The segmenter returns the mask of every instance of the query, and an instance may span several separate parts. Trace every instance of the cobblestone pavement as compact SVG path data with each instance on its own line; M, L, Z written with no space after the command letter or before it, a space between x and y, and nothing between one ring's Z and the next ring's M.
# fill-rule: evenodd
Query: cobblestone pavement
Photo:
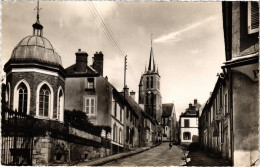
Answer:
M132 156L122 159L105 164L103 165L108 166L180 166L185 164L184 160L183 159L184 155L183 154L183 150L177 146L174 145L170 151L169 147L169 142L165 142L160 145L149 150Z

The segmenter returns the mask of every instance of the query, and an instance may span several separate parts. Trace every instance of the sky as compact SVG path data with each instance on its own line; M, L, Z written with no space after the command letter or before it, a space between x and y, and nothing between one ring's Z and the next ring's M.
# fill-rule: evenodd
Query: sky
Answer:
M40 1L40 21L43 26L43 36L50 40L61 56L63 67L66 68L75 63L76 58L75 53L79 48L88 53L88 63L92 65L92 57L96 51L101 51L104 55L104 76L108 76L108 80L116 87L118 91L122 91L124 79L124 55L127 54L127 76L126 83L130 90L138 93L138 86L141 75L144 71L145 67L148 63L151 46L151 34L152 34L155 62L158 66L161 79L161 94L163 103L174 103L177 117L188 108L188 105L196 98L200 104L204 104L212 91L217 80L217 73L221 72L221 66L225 60L221 2L114 2L54 1ZM36 20L36 1L30 1L16 2L7 1L2 3L2 45L1 58L2 70L4 64L8 61L14 48L24 36L32 35L32 25ZM109 42L97 14L94 13L94 7L112 34L121 52Z

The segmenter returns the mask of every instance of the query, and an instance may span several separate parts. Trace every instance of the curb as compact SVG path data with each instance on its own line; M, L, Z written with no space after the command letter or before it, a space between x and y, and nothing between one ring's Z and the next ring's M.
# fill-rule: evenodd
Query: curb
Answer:
M128 157L128 156L132 156L136 154L141 153L155 147L159 146L161 144L156 144L158 145L154 145L150 147L144 148L139 148L138 150L134 151L127 152L113 155L100 159L94 160L90 162L84 162L73 165L74 166L99 166L116 160Z

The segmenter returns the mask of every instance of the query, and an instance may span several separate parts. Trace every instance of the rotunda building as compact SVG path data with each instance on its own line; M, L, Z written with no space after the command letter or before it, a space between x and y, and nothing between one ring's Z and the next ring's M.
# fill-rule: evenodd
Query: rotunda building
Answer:
M33 116L37 118L56 120L62 122L64 121L64 106L65 80L66 74L64 69L62 66L62 61L60 55L49 40L43 36L43 27L39 21L39 16L37 13L37 20L35 24L33 24L33 35L27 36L21 40L13 50L11 57L4 67L4 71L6 72L6 100L9 108L17 112Z

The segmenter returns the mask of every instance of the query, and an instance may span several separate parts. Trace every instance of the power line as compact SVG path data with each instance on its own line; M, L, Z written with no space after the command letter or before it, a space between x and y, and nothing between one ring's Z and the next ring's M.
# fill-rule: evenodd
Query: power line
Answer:
M125 57L126 54L125 53L121 48L117 41L117 40L112 31L106 23L103 18L99 13L95 6L92 2L89 2L88 4L91 12L92 14L95 18L96 22L103 32L105 34L106 38L109 42L113 48L114 49L114 53L115 51L119 57ZM133 72L131 67L129 65L129 69L132 76L133 76Z
M121 54L123 56L127 55L122 51L122 50L119 45L115 37L112 32L109 28L109 26L107 26L104 20L97 10L93 3L91 1L90 3L92 7L93 7L94 11L98 17L101 22L102 25L106 31L108 35L118 50Z
M118 54L120 55L119 51L116 49L116 47L111 40L108 35L101 23L100 23L98 18L96 14L90 5L89 3L88 6L92 15L94 16L94 19L97 25L98 26L99 26L101 30L102 30L105 35L107 42L110 43L111 47L112 45L113 51L116 53L114 54Z

